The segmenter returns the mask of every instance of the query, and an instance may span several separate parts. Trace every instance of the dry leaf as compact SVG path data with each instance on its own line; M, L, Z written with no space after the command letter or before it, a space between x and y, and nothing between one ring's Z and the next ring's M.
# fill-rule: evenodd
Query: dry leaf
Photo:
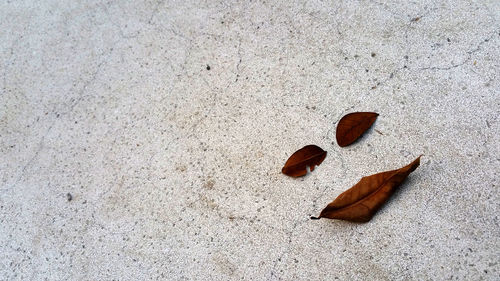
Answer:
M323 210L318 218L310 217L313 219L326 218L335 219L339 219L357 222L368 222L376 212L389 198L399 185L401 185L411 172L413 172L420 164L420 155L416 160L404 167L396 170L388 171L364 177L355 185L341 194Z
M369 112L356 112L348 114L341 118L337 126L336 136L337 142L339 146L344 147L351 144L359 138L366 130L370 128L375 121L378 115L377 113Z
M282 169L282 173L292 177L298 177L303 176L307 174L307 166L309 166L311 171L313 171L316 165L320 165L326 157L327 152L315 145L307 145L294 153L286 162Z

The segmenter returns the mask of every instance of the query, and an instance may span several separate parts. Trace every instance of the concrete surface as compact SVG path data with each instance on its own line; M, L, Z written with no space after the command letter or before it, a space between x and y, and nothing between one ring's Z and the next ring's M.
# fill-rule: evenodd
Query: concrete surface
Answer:
M0 1L0 279L5 280L412 280L498 280L500 269L499 187L500 155L500 1L304 1L252 1L230 2L204 1L43 1ZM339 194L366 175L404 166L423 153L422 164L370 223L360 224L329 220L308 220ZM373 111L381 113L373 128L357 144L341 149L335 144L335 126L341 116L351 111ZM279 172L291 153L308 144L316 144L329 152L325 162L303 179L290 179Z

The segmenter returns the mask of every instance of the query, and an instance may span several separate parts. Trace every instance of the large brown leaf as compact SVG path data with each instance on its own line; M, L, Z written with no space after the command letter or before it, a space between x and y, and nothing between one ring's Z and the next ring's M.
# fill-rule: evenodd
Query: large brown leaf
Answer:
M339 219L357 222L368 222L382 205L387 201L399 185L401 185L411 172L413 172L420 164L420 156L408 165L399 169L380 173L364 177L354 186L341 194L323 210L318 218L312 217L312 219L326 218L333 219Z
M327 152L315 145L307 145L294 153L286 162L282 169L282 173L292 177L298 177L303 176L307 174L307 166L309 166L311 171L313 171L316 165L320 165L326 157Z
M348 114L341 118L337 126L336 135L337 142L339 146L344 147L351 144L359 138L366 130L370 128L377 118L378 114L371 112L357 112Z

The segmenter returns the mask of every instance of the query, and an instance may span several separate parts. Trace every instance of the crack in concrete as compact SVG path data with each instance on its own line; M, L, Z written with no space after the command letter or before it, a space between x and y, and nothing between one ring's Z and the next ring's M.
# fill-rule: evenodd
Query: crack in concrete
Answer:
M41 138L38 144L33 156L27 162L23 167L13 183L5 189L7 190L11 189L17 185L22 179L28 167L32 165L34 161L39 155L44 146L45 140L48 135L59 119L55 117ZM84 84L82 88L78 94L79 97L74 101L72 105L70 105L68 110L59 114L60 117L71 113L74 109L84 98L89 96L84 94L88 87L96 80L99 73L102 67L107 60L109 56L112 52L113 48L111 48L109 52L106 56L106 58L97 65L96 70L92 75L90 79Z
M408 23L405 25L404 38L406 49L406 54L409 54L409 32L412 26L423 18L428 16L432 12L437 9L433 8L421 13L417 13L421 15L410 19L406 16L401 15L387 11L402 18L403 19L408 20ZM405 59L403 66L399 67L394 70L383 80L378 82L370 88L373 90L380 86L382 86L390 80L401 71L408 69L408 57L409 56L405 55L404 59ZM379 5L385 8L385 4L379 3L375 1L374 3Z
M241 49L242 39L240 35L239 38L239 42L237 52L239 61L238 59L238 61L236 67L236 72L237 70L235 82L237 82L239 80L240 74L240 66L242 62L242 58Z
M127 39L126 37L122 37L122 38L114 42L109 50L100 55L101 58L104 57L101 61L96 67L90 78L86 81L79 92L78 92L76 100L70 101L73 103L69 105L69 109L64 112L60 112L60 116L69 115L83 99L89 96L84 94L87 90L89 86L95 82L104 65L107 63L117 44L119 44L123 39ZM46 138L56 123L60 118L55 118L48 127L39 142L33 156L27 162L23 167L18 175L12 184L5 189L8 190L14 188L22 179L28 167L33 164L34 161L39 155L44 146L44 143Z
M7 87L7 75L9 67L12 63L12 59L14 55L14 49L17 44L18 44L22 37L22 35L18 36L17 36L15 40L12 42L11 47L10 47L8 52L9 56L5 61L3 69L4 69L2 77L3 84L2 87L3 91L6 91Z
M123 29L120 24L112 20L112 19L109 12L109 8L107 4L102 4L103 9L108 18L109 22L118 29L119 36L123 39L130 39L137 38L140 34L142 30L139 30L134 33L136 34L126 35ZM152 22L155 16L158 14L160 7L164 4L165 0L162 0L157 2L150 15L145 22L146 22L146 24L150 26L155 26Z
M479 42L476 47L468 51L466 51L467 55L467 58L461 62L460 63L452 64L448 66L443 67L435 66L418 68L418 70L422 71L429 70L450 70L464 65L471 61L474 54L478 53L482 48L483 45L493 39L495 35L497 35L500 31L496 31L491 34L491 35L484 39Z
M120 35L120 39L114 42L109 51L100 55L105 58L96 66L96 69L87 82L85 82L82 88L78 93L78 98L72 102L67 111L60 113L61 116L70 114L83 99L89 96L84 94L87 90L89 86L95 82L104 65L107 63L117 44L124 40L135 38L142 32L138 30L137 34L129 36L124 34L124 32L118 24L111 20L108 8L105 4L103 8L111 24L117 28ZM13 183L5 189L8 190L14 188L22 179L28 167L32 165L39 155L44 146L45 139L53 128L58 119L54 119L40 140L34 154L23 167ZM146 22L150 25L154 25L151 22L158 12L160 7L165 1L163 0L157 2L157 4ZM11 56L13 53L14 45L20 38L13 42L11 49ZM3 76L4 88L6 84L6 71Z
M154 18L159 12L160 7L165 3L165 0L159 0L161 1L157 1L157 4L153 10L152 13L149 18L147 22L150 25L154 25L152 22Z
M406 18L406 16L404 15L402 15L391 10L387 4L378 2L376 1L369 1L372 3L382 8L382 10L383 10L389 13L394 16L396 16L402 18Z

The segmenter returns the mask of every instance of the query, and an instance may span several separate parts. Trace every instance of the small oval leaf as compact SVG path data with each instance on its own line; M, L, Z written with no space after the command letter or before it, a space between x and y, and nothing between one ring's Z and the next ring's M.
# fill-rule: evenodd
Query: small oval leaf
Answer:
M341 118L337 126L336 135L337 142L339 146L344 147L349 145L356 141L364 132L370 128L377 118L379 114L372 112L357 112L348 114Z
M420 156L408 165L399 169L380 173L364 177L355 185L341 194L323 210L318 218L312 217L312 219L325 218L346 220L356 222L368 222L373 216L389 198L393 193L397 187L401 185L411 172L413 172L420 164Z
M325 158L328 153L316 145L307 145L294 153L290 157L286 162L282 169L282 173L292 177L298 177L303 176L307 174L307 166L311 167L310 168L310 172L314 170L315 166L319 166Z

